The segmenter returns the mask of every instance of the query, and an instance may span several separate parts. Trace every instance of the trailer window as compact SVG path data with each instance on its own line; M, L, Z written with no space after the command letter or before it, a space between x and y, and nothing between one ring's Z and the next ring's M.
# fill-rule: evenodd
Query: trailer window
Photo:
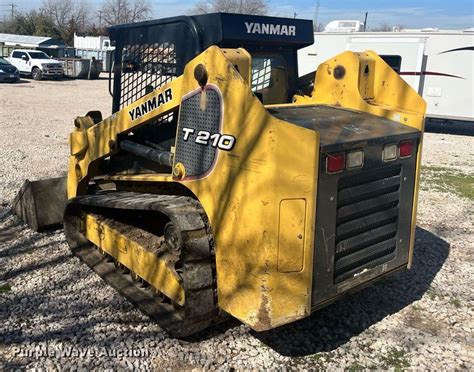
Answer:
M251 73L252 77L252 91L261 96L263 104L283 103L286 102L288 95L288 79L286 61L281 55L266 55L256 54L252 56L252 69Z
M345 27L353 28L357 26L357 23L355 22L339 22L338 27L347 28Z
M402 57L398 55L380 55L380 56L393 70L399 74L400 72Z

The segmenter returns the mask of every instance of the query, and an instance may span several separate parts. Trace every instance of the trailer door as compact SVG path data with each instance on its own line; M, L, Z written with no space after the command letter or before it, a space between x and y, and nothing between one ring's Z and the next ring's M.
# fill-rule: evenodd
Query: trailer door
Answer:
M384 36L354 36L348 38L346 49L358 52L366 50L373 50L378 54L401 75L406 82L421 95L423 91L423 73L425 62L425 55L426 37L412 37L398 36L394 37Z

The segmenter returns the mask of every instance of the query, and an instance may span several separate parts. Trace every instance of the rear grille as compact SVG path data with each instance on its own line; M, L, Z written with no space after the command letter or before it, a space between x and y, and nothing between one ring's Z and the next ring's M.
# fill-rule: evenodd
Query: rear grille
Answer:
M334 282L337 283L352 277L363 270L377 266L394 258L396 253L396 237L398 225L400 190L401 166L397 165L372 170L341 178L338 184L335 257L334 264Z

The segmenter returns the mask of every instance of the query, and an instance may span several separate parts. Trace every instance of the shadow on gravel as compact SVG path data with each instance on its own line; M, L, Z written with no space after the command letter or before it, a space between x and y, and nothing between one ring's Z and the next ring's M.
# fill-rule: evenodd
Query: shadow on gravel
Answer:
M395 274L390 277L385 278L355 294L345 297L331 305L316 312L306 319L268 331L259 333L251 331L253 335L263 343L282 355L296 357L332 351L384 318L399 311L414 302L420 299L427 290L448 256L449 252L449 244L441 238L422 228L417 227L416 234L416 242L413 268Z
M44 343L66 341L78 347L104 347L111 350L120 342L124 349L134 348L134 342L147 338L158 341L166 335L156 327L152 326L150 331L144 331L146 324L153 324L152 320L147 319L127 301L113 290L107 297L92 297L107 285L67 250L58 249L59 239L51 239L56 232L34 233L9 211L2 211L0 218L0 284L5 283L13 286L6 291L3 287L0 292L0 370L14 369L26 365L28 361L18 364L2 361L2 348L35 343ZM22 276L22 282L27 280L34 283L28 291L16 291L15 281ZM103 330L111 325L115 328L122 327L127 331L115 334L112 339L96 328ZM9 259L16 261L14 267L9 265ZM57 275L56 270L66 274L61 276ZM83 290L90 295L84 298ZM60 266L68 264L67 270Z
M44 238L44 234L31 234L23 239L20 239L20 233L28 229L27 227L18 217L14 216L12 211L9 211L0 217L0 245L0 258L26 253L31 250L33 245L38 241ZM16 240L18 240L16 243L10 243Z
M13 82L7 83L11 85L13 85L28 84L32 83L30 81L26 80L24 79L26 78L20 78L20 80L15 82Z
M451 122L447 124L442 122L431 121L427 119L425 123L425 130L426 132L447 134L458 135L470 136L474 136L474 126L472 122L458 122L460 123Z
M90 283L88 278L94 275L90 270L83 270L83 265L78 262L70 267L67 277L41 278L35 292L21 295L14 292L2 299L0 309L0 320L12 318L16 326L0 337L0 344L8 345L29 342L47 342L55 340L69 340L81 346L93 345L107 347L119 342L133 345L133 341L147 338L158 340L166 336L152 327L149 332L142 328L151 320L145 320L129 302L124 300L116 292L105 298L81 298L81 280L88 288L105 285L102 281ZM417 227L415 255L413 269L395 274L357 293L342 299L302 320L270 331L258 333L252 331L253 336L282 355L296 357L334 350L387 316L397 312L422 297L449 255L449 243L428 231ZM65 252L60 251L53 255L48 254L49 245L57 245L57 240L47 244L42 240L47 234L25 234L27 228L17 219L2 215L0 229L0 260L6 264L8 257L26 254L36 251L44 256L32 263L27 260L19 267L2 270L0 280L12 279L23 273L34 272L45 274L42 270L47 267L53 268L75 258ZM239 326L239 322L231 319L187 339L190 342L198 342L221 335L231 328ZM96 327L105 326L112 323L116 327L125 326L128 331L115 335L113 341L104 335L99 337ZM51 324L63 324L58 327L47 327L36 333L38 320ZM19 240L7 246L9 239L12 243L14 237ZM110 313L120 315L110 317Z

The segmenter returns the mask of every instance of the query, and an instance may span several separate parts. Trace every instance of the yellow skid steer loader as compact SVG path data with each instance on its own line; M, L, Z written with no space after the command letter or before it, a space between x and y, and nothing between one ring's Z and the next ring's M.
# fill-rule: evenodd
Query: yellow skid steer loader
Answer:
M231 14L211 14L197 16L171 18L117 26L109 29L115 49L114 74L109 86L113 97L113 115L104 119L96 110L76 119L70 138L70 155L67 182L67 204L59 206L68 243L76 256L173 336L182 337L200 331L229 314L260 332L309 316L315 310L386 275L411 266L413 251L425 102L375 52L343 52L319 66L311 82L298 78L297 50L313 43L312 21ZM31 204L39 193L31 185L24 188L14 204L26 220L36 219L36 228L53 224L51 219L43 224Z

